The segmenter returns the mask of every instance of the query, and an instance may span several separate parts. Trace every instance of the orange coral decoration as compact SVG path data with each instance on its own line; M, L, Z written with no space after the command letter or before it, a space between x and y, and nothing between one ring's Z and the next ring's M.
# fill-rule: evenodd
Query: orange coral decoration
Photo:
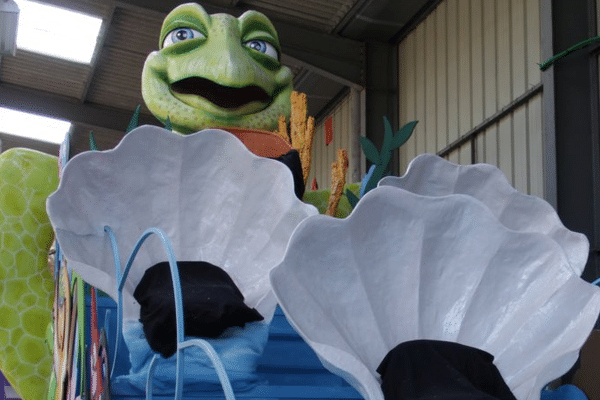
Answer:
M303 173L304 182L306 185L310 171L312 155L312 146L315 133L315 121L313 117L307 117L307 99L306 94L293 91L291 95L290 133L288 135L285 117L279 116L278 129L274 132L277 136L281 137L290 142L292 147L298 151L300 156Z
M331 192L326 215L333 216L335 215L340 200L343 194L343 190L346 182L346 174L348 167L348 157L346 149L337 149L337 158L336 162L332 163L331 180Z

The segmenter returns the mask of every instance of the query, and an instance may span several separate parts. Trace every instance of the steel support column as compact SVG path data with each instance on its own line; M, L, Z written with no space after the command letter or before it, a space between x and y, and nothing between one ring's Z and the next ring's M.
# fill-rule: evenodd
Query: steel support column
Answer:
M556 144L557 210L564 224L571 230L584 233L589 239L591 248L589 260L583 275L584 279L591 280L600 274L599 256L600 242L600 211L598 207L600 200L599 164L600 156L598 124L598 75L597 56L588 49L584 49L556 62L554 66L554 117ZM596 24L595 1L552 0L553 49L555 54L564 50L585 39L596 36Z
M398 129L399 117L398 76L398 46L384 43L367 42L366 48L366 137L370 139L379 150L382 146L384 131L383 116L387 117L391 123L394 130ZM392 174L398 175L398 152L396 149L390 164Z

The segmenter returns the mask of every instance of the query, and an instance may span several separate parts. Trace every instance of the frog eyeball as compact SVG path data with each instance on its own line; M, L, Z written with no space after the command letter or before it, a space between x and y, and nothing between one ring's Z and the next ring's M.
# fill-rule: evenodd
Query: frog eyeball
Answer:
M242 44L249 48L262 53L275 59L275 60L279 60L279 55L277 49L271 44L265 41L261 40L253 39Z
M173 30L167 34L163 42L163 48L185 40L193 39L198 38L205 38L206 36L202 33L196 30L189 28L184 27L180 27Z

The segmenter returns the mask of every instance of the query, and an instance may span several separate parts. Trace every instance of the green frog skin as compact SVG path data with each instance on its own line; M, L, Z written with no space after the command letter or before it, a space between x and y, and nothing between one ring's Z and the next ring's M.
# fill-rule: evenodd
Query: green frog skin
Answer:
M267 17L255 11L247 11L238 18L225 14L208 15L202 7L193 2L176 7L165 19L160 33L159 50L151 53L146 60L142 75L142 92L145 103L153 114L164 123L169 119L174 130L186 134L201 130L208 127L237 127L275 131L280 114L289 119L292 84L292 72L279 61L281 51L276 30Z
M20 396L25 399L36 400L46 399L48 382L52 366L52 354L46 342L46 330L52 318L53 290L53 279L48 268L48 251L53 239L53 233L45 208L46 198L58 187L58 167L56 157L27 149L11 149L0 154L0 349L0 369Z

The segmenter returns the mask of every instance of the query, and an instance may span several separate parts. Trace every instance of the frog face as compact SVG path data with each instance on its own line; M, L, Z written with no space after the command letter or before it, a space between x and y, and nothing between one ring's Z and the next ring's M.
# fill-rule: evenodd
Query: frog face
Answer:
M289 117L292 86L292 73L279 60L281 51L276 30L267 17L255 11L247 11L238 18L225 14L207 14L199 4L189 3L175 8L164 20L160 35L159 50L150 54L145 63L142 76L142 92L144 100L151 112L164 123L168 117L174 129L182 133L190 133L210 127L237 127L270 130L276 129L279 115Z

